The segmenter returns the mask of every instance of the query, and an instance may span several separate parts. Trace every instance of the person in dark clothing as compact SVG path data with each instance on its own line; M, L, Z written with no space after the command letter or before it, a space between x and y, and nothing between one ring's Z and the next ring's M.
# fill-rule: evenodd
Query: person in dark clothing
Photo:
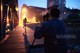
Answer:
M27 20L26 18L24 19L23 20L23 28L27 27L26 26Z
M47 21L41 24L43 25L36 31L38 32L35 32L34 37L37 39L42 39L40 38L44 37L44 41L45 53L67 53L67 46L66 39L61 37L62 36L64 36L66 32L66 31L65 27L66 29L64 22L58 19L59 17L60 12L59 9L55 8L53 8L52 10L51 8L50 15L52 18L52 20Z

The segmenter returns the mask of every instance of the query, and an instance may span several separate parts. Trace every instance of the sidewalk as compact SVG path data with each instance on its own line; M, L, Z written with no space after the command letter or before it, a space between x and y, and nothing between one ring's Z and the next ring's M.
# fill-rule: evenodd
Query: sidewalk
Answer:
M35 25L32 25L32 26L30 25L32 24L28 25L27 29L26 27L27 33L28 34L24 35L23 36L24 30L22 26L17 26L16 29L15 29L8 34L9 36L7 40L3 43L0 45L0 53L27 53L29 44L31 44L34 38L33 37ZM39 41L40 40L36 40L35 44L39 44L40 42L42 45L43 42L43 40ZM39 51L41 51L41 52L35 52L37 53L44 53L43 50L44 49L40 49ZM31 53L35 53L33 52L37 51L39 50L37 49L33 49L32 51L34 51ZM31 30L30 26L32 27L32 28ZM42 42L42 43L41 43L41 42Z

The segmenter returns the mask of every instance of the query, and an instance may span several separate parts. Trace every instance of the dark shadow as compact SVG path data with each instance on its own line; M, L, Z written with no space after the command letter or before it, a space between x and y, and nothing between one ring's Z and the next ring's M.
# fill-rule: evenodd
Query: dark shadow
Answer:
M26 30L23 34L24 40L26 51L26 53L32 53L39 52L43 52L44 51L44 47L43 49L44 45L42 44L34 45L35 41L34 39L31 45L28 40Z
M26 51L26 53L28 52L30 44L29 43L26 32L23 33L24 40Z
M25 42L25 46L28 47L30 45L27 38L27 34L25 33L23 33L24 38Z

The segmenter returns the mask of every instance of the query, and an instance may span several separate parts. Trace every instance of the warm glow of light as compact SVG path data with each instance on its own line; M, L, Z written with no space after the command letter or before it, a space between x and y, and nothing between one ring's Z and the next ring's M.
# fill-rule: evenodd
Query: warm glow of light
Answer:
M26 12L26 8L24 8L23 7L22 12Z
M36 21L36 17L31 17L33 18L27 18L27 22L32 23L38 23Z
M22 23L21 19L19 19L19 25L22 26L23 26L23 21Z
M31 23L36 23L36 17L33 17L31 21Z
M23 19L26 18L26 14L25 13L22 17Z
M9 19L7 17L7 22L9 22Z
M10 26L9 22L7 25L8 26Z
M27 15L27 9L25 8L26 7L22 8L21 12L22 10L21 14L21 18L19 20L19 25L22 26L23 26L23 20Z
M16 11L18 11L18 7L16 7Z
M27 20L27 22L32 23L39 23L37 22L36 21L36 17L35 16L33 17L28 17L29 13L28 14L28 9L25 7L23 7L21 11L21 18L19 20L19 25L22 26L23 26L23 19L26 18ZM31 15L31 14L30 13L30 15Z
M2 3L1 5L1 12L3 10Z
M7 26L11 26L9 24L9 19L8 15L9 11L9 7L8 5L7 12L7 19L6 23L7 21Z
M7 30L10 31L10 29Z
M7 28L6 33L10 31L10 29L8 29Z
M7 26L10 26L9 22L9 18L7 16Z
M23 26L21 25L23 25L23 20L26 16L26 14L22 14L22 18L19 19L19 25Z
M7 24L9 24L9 18L7 16Z

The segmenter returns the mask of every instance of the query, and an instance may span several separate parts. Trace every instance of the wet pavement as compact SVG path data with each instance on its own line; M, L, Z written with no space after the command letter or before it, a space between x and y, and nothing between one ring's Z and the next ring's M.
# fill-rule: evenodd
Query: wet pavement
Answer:
M34 35L35 27L39 24L37 23L28 23L26 29L26 33L25 30L23 27L24 26L19 26L19 25L12 31L8 33L9 37L8 38L5 42L0 45L0 53L28 53L29 44L30 45L31 45L34 39ZM31 53L44 53L44 48L42 47L40 48L33 48L31 49ZM41 44L43 44L44 43L43 38L38 40L37 38L35 41L34 45Z

